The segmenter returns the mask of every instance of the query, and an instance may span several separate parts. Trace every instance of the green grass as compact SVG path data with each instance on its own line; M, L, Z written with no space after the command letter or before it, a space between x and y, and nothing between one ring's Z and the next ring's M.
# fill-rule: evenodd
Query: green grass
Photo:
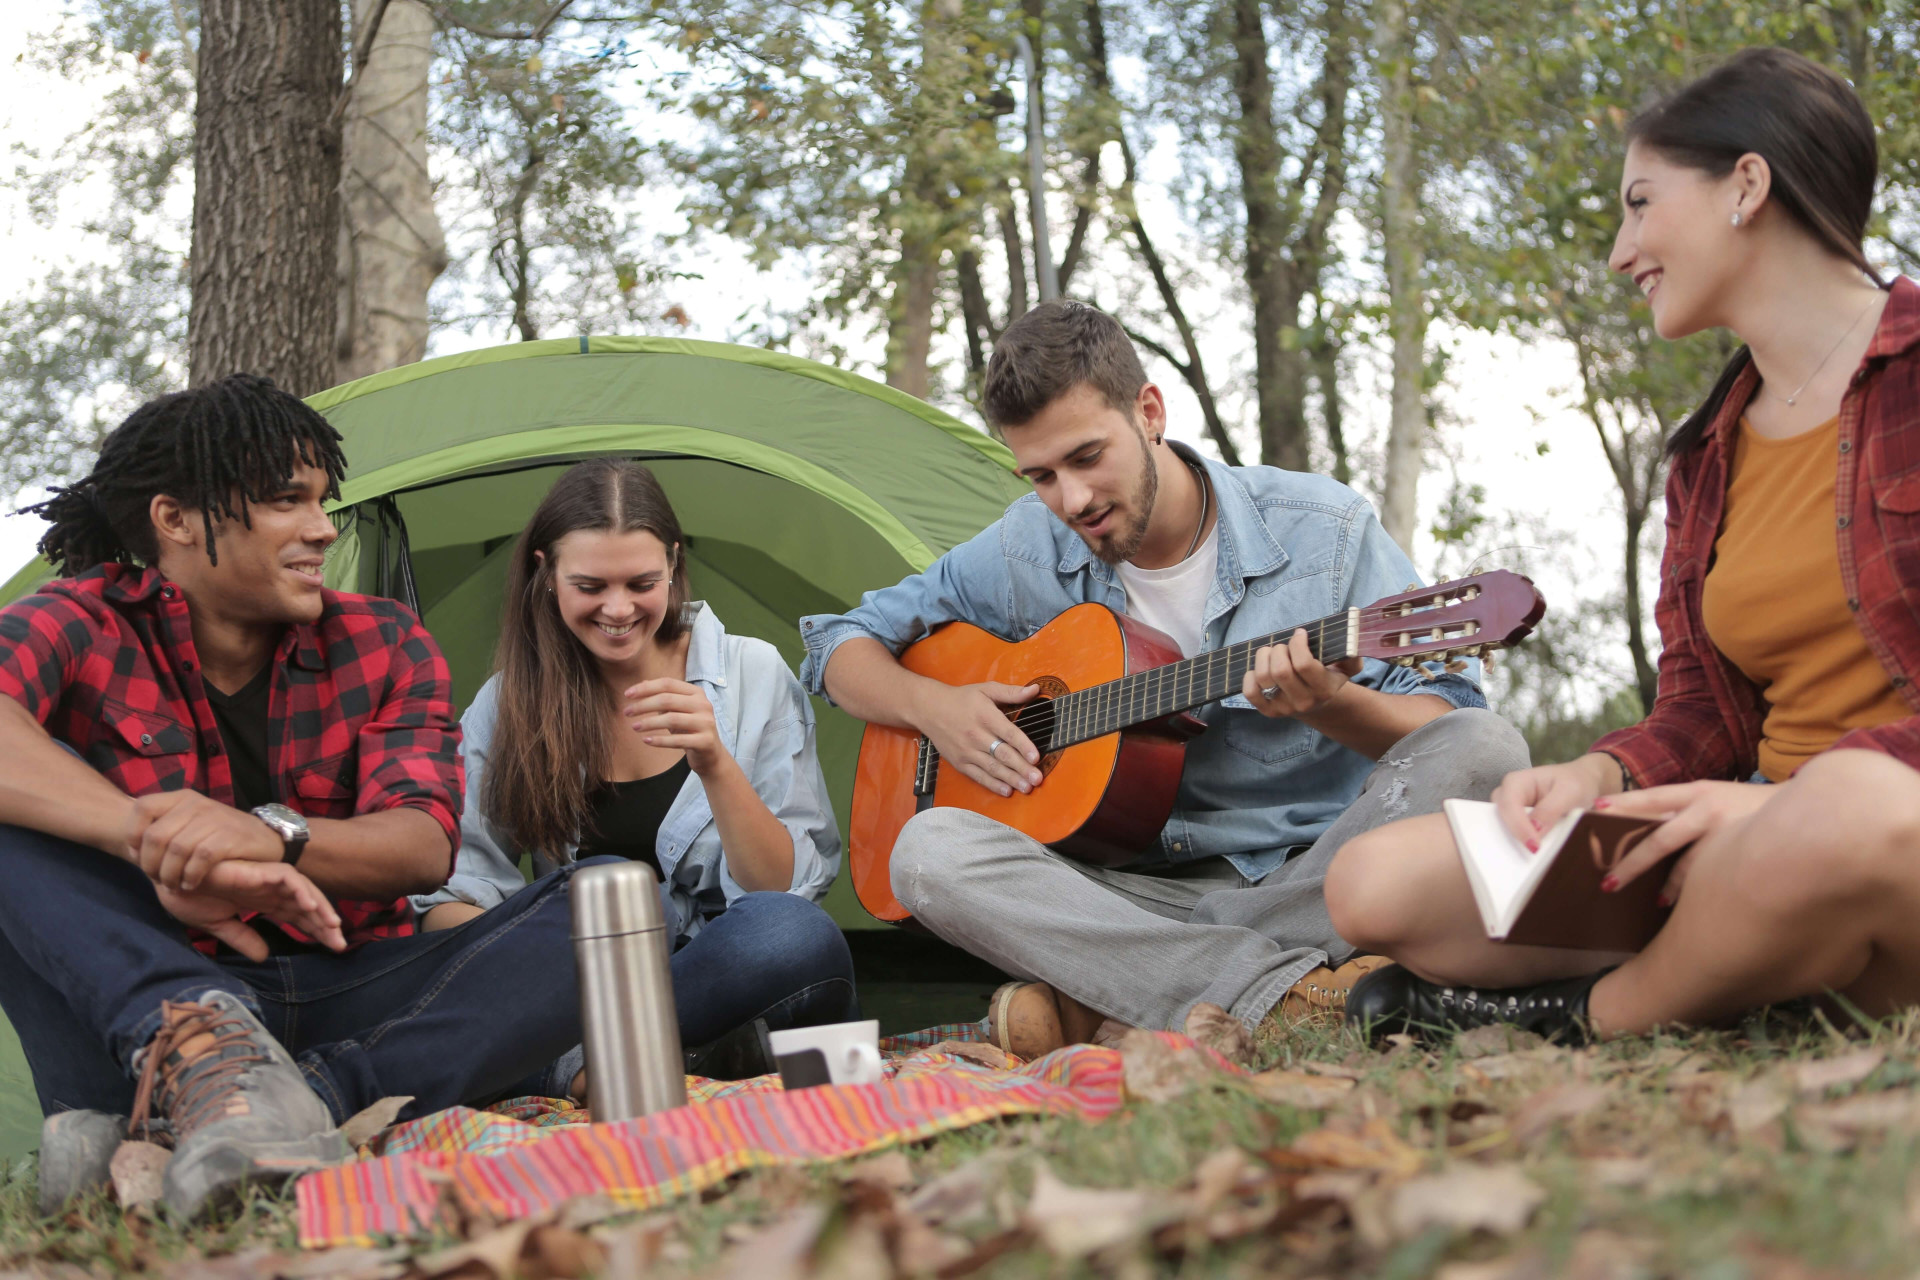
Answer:
M1323 1111L1272 1103L1229 1076L1164 1103L1135 1102L1106 1122L1032 1118L989 1124L945 1136L906 1152L914 1187L998 1151L984 1211L944 1230L966 1243L1006 1246L970 1273L996 1277L1227 1275L1430 1277L1690 1275L1735 1280L1826 1274L1911 1276L1920 1226L1920 1022L1908 1017L1845 1039L1817 1018L1757 1022L1741 1032L1640 1038L1577 1053L1539 1049L1490 1054L1486 1042L1372 1053L1337 1027L1314 1024L1261 1046L1263 1068L1329 1064L1359 1076L1351 1089ZM1088 1258L1055 1258L1022 1225L1040 1168L1073 1188L1153 1188L1155 1205L1183 1192L1204 1160L1227 1146L1247 1152L1257 1170L1289 1168L1288 1147L1321 1129L1355 1132L1372 1118L1417 1152L1427 1176L1478 1165L1515 1167L1545 1193L1529 1224L1511 1236L1436 1227L1371 1238L1332 1202L1216 1244L1193 1231L1134 1240ZM846 1165L761 1171L651 1216L665 1242L656 1273L691 1276L731 1264L757 1233L809 1203L832 1208L810 1255L817 1275L854 1274L851 1249L896 1229L905 1195L849 1188ZM184 1231L149 1217L127 1217L102 1197L50 1222L34 1217L32 1161L16 1162L0 1185L0 1271L64 1262L101 1272L165 1271L184 1259L294 1246L289 1204L261 1193L221 1224ZM1886 1054L1872 1073L1817 1094L1795 1093L1797 1065L1872 1049ZM1592 1108L1524 1137L1524 1118L1546 1090L1572 1083L1593 1085ZM1864 1099L1898 1112L1911 1097L1916 1105L1857 1134L1833 1126ZM1773 1090L1791 1100L1781 1116L1728 1105ZM1399 1181L1361 1172L1366 1195L1393 1204ZM601 1235L627 1229L617 1217L590 1228Z

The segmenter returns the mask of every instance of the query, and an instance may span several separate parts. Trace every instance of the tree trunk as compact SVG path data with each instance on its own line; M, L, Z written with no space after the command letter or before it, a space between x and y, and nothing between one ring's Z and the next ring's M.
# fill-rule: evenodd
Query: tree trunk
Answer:
M1340 338L1323 317L1320 323L1320 335L1311 352L1314 373L1323 401L1323 416L1328 446L1332 457L1331 477L1344 484L1350 484L1352 480L1350 452L1345 438L1343 408L1339 386L1339 365L1342 346Z
M888 347L888 384L921 399L927 398L931 386L929 369L936 281L938 272L937 248L926 240L912 239L903 246L902 261L895 279Z
M1629 651L1634 668L1636 685L1644 714L1652 708L1657 690L1657 670L1650 656L1645 632L1640 569L1641 541L1647 510L1629 496L1626 504L1626 525L1624 579Z
M1289 289L1284 254L1288 227L1279 189L1282 153L1273 117L1273 89L1261 0L1233 0L1234 48L1233 80L1240 116L1233 140L1245 213L1244 276L1252 298L1256 388L1263 463L1295 470L1306 470L1308 456L1303 405L1304 378L1299 375L1297 342L1289 362L1285 331L1298 325L1299 290Z
M1419 178L1414 146L1414 99L1411 80L1412 43L1405 0L1383 0L1376 29L1380 57L1383 224L1392 353L1391 407L1386 449L1381 519L1387 534L1411 554L1417 518L1417 487L1422 467L1427 421L1424 397L1426 315L1421 273L1423 250L1418 208Z
M263 374L294 394L309 395L331 384L334 373L341 160L340 128L332 113L343 77L341 10L337 0L202 0L195 121L195 190L192 222L189 381L197 385L240 370Z
M423 358L428 334L427 293L449 262L427 166L427 99L435 24L431 12L417 0L390 0L344 118L336 380L343 382ZM380 0L353 0L356 36Z
M899 201L894 216L901 257L893 273L886 360L887 384L924 399L930 391L929 363L945 209L939 179L943 151L950 145L950 126L957 117L950 101L958 5L941 0L922 6L922 53L914 107L917 123L911 130Z

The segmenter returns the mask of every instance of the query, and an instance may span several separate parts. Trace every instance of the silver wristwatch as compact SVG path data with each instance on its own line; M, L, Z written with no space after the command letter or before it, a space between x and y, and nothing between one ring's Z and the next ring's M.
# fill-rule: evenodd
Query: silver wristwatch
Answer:
M309 826L304 816L286 805L270 803L251 809L252 814L282 837L284 844L282 861L289 865L296 864L310 838Z

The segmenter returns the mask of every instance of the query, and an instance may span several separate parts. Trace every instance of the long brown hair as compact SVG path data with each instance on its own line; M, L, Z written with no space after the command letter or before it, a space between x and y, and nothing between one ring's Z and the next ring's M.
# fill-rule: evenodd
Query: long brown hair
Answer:
M1885 286L1861 247L1870 217L1878 164L1875 126L1856 92L1837 74L1796 52L1771 47L1746 49L1636 116L1625 131L1628 143L1641 142L1670 161L1718 178L1730 173L1743 155L1756 153L1767 161L1771 175L1770 197L1792 221L1833 254L1848 261L1878 285ZM1673 455L1697 446L1752 355L1744 345L1735 353L1703 405L1677 429L1667 448Z
M647 467L624 459L599 459L574 465L555 482L518 539L509 568L497 653L497 713L481 812L517 845L560 861L566 848L579 842L590 821L589 793L608 773L611 751L606 718L616 705L590 654L562 621L553 591L556 542L575 531L650 532L668 548L671 579L667 605L654 639L672 643L685 631L687 595L684 541L678 521L658 480Z

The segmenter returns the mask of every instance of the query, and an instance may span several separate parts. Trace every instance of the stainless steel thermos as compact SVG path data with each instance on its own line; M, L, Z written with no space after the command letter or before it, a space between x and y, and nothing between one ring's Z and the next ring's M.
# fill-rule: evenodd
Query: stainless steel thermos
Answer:
M686 1104L684 1067L669 969L669 952L658 877L646 863L594 865L579 871L571 880L572 932L578 968L590 1110L595 1123L619 1121Z

